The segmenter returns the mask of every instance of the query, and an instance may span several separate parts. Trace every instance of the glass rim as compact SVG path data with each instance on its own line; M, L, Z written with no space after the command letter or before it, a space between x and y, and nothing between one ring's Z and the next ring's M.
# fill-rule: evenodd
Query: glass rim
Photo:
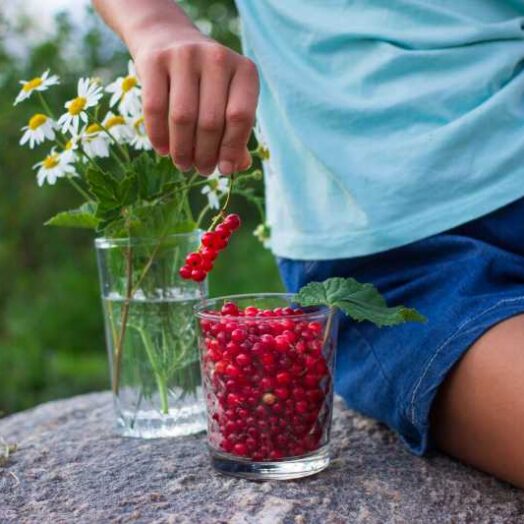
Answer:
M259 321L263 320L266 321L283 318L291 318L295 320L306 320L310 321L317 320L324 320L328 318L330 312L330 308L326 306L308 306L304 309L313 309L310 311L305 311L299 314L281 317L272 317L261 315L256 315L247 317L209 313L204 310L212 304L230 302L236 303L237 300L251 299L278 298L287 299L289 303L292 303L292 298L297 295L290 293L269 292L267 293L252 293L228 295L204 299L194 306L193 310L197 318L216 321L219 318L231 318L238 322Z
M173 233L163 236L154 236L152 237L144 236L126 237L118 238L98 237L94 239L95 247L99 249L107 249L111 248L141 245L148 245L157 243L159 240L166 241L183 238L186 238L204 233L202 229L195 229L194 231L183 233Z

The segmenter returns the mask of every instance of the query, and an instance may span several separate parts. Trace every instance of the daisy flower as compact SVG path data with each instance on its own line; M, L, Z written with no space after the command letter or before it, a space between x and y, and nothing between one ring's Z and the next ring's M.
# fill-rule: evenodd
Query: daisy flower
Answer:
M76 175L75 169L72 164L74 157L67 152L61 154L56 152L54 148L53 148L48 156L42 161L32 166L39 171L37 171L37 181L39 186L41 186L46 182L51 185L55 184L57 179L66 176Z
M126 118L120 115L116 115L109 111L106 115L102 123L103 127L109 131L115 140L119 143L127 143L131 141L134 135L133 127Z
M20 145L23 145L28 142L31 149L36 145L40 144L47 139L54 140L55 136L54 128L55 124L52 119L43 114L35 114L30 119L27 126L23 126L22 130L24 133L20 141Z
M132 122L133 136L130 143L136 150L151 150L152 148L151 144L145 130L144 119L143 115L135 118Z
M49 76L49 70L46 70L40 77L36 77L28 81L21 80L22 88L15 100L14 105L16 105L22 101L30 98L34 91L43 91L47 90L51 86L59 84L59 77L55 75Z
M215 170L212 175L209 176L207 180L208 184L202 188L201 193L207 196L208 200L208 204L211 209L220 209L220 197L227 193L229 185L229 179L226 177L221 177L219 171Z
M134 63L130 60L128 64L128 75L124 77L119 77L112 83L106 87L106 92L111 93L110 106L112 107L118 104L119 110L122 114L131 115L136 114L141 112L141 90Z
M91 79L87 78L82 78L78 80L77 97L66 102L65 106L67 110L59 119L57 123L64 133L71 130L75 133L78 133L81 119L86 124L88 120L88 116L86 110L91 107L96 106L103 95L101 87Z
M110 146L110 137L105 133L100 125L95 123L88 126L81 133L80 138L84 152L91 158L101 157L104 158L110 156L109 148Z

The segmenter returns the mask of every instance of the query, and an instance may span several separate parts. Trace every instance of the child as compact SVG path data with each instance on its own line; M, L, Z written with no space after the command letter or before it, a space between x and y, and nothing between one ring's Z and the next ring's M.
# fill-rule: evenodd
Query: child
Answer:
M433 444L457 458L524 488L524 255L524 4L519 0L395 0L306 0L236 0L243 24L245 58L202 35L173 0L93 0L101 15L123 38L135 60L143 86L146 126L153 145L160 154L169 154L183 171L194 167L207 176L217 166L225 176L249 166L247 143L254 121L260 85L258 121L272 155L266 171L268 214L273 233L272 246L288 289L293 291L308 281L349 275L376 284L391 303L406 303L421 310L429 319L428 325L409 325L382 331L366 324L345 323L341 329L336 386L349 405L390 425L414 453L423 454Z

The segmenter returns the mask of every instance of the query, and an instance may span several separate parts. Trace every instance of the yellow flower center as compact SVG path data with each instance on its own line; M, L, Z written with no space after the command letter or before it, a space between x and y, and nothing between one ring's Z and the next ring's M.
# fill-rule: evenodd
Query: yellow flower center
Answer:
M48 170L56 167L59 163L59 157L57 153L47 156L43 162L43 167Z
M110 129L115 126L120 125L124 125L125 123L125 119L121 116L112 116L107 120L106 124L106 128Z
M86 134L94 134L100 132L102 129L100 125L95 123L90 125L86 128Z
M137 133L139 134L143 134L144 118L145 117L139 117L134 123L134 127Z
M74 144L73 140L71 138L66 144L64 148L64 150L71 150L73 148Z
M128 76L123 79L122 84L122 89L124 93L126 93L136 86L138 83L137 77L133 76Z
M86 105L87 101L88 100L84 97L77 97L71 101L68 108L68 112L72 115L77 115L82 112Z
M24 84L22 90L26 92L32 91L33 90L37 88L43 84L43 82L42 78L38 77L36 77L29 81Z
M48 119L46 115L42 114L35 114L29 121L28 125L29 129L34 131L42 125L46 123L47 119Z

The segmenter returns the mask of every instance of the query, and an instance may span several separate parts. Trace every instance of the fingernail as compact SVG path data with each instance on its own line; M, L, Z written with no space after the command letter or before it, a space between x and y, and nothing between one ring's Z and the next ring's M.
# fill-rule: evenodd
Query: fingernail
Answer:
M159 155L163 157L169 156L170 150L169 152L169 147L161 147L156 150Z
M231 175L234 171L234 167L233 163L227 160L224 160L219 162L219 171L220 171L222 175Z

